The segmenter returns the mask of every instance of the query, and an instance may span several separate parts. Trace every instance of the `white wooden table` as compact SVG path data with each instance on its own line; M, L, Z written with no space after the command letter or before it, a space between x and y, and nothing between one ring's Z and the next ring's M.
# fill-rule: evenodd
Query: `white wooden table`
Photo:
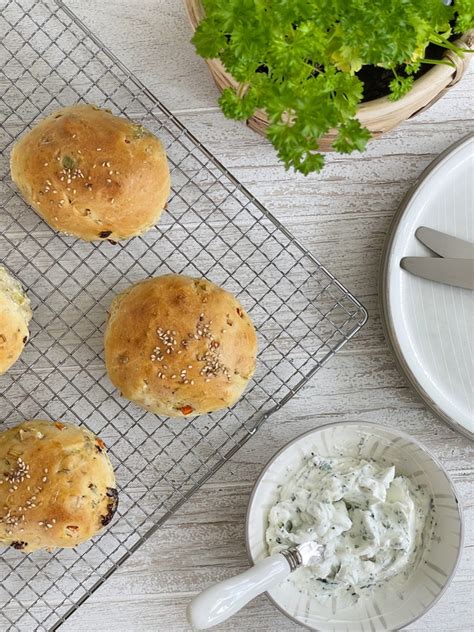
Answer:
M467 531L462 559L454 582L437 605L408 631L473 631L473 453L473 445L432 415L407 385L397 369L382 334L377 290L382 244L394 213L408 188L439 153L473 128L471 101L473 72L429 111L369 145L367 152L350 156L328 155L324 172L305 178L283 170L269 144L242 124L226 120L216 105L218 93L202 60L197 57L189 41L191 33L181 0L67 0L68 4L104 42L277 217L363 302L370 312L370 320L359 336L329 363L298 396L268 422L229 463L102 587L63 627L67 632L178 632L190 630L184 612L191 597L210 584L243 570L247 564L244 537L246 507L252 486L266 461L291 438L327 421L370 420L400 428L424 443L450 472L464 506ZM276 610L263 596L239 615L215 630L242 632L288 632L300 629Z

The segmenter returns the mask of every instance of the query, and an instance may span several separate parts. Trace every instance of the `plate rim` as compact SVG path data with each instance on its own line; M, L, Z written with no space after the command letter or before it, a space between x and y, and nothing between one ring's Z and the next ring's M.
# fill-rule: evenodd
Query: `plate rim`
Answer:
M312 429L299 434L281 447L264 465L252 489L247 506L245 522L245 544L247 556L251 565L255 564L250 545L250 517L252 505L257 491L265 475L276 460L296 443L303 439L328 428L340 425L349 425L353 426L364 425L391 431L402 438L416 445L431 458L447 479L456 502L459 519L460 532L459 537L459 545L453 569L445 585L437 596L422 613L404 624L405 627L414 623L426 615L442 598L450 586L457 573L464 549L465 533L465 522L464 507L451 477L442 462L419 440L403 430L395 429L373 421L348 419L344 421L335 421L324 423ZM324 632L324 631L300 620L290 614L266 591L264 595L279 611L289 619L300 626L313 632Z
M403 198L390 224L382 251L378 290L378 299L383 333L399 371L404 376L408 383L422 401L439 419L447 424L453 429L469 439L474 440L474 434L441 408L431 397L420 384L405 358L396 336L388 304L388 264L395 235L408 207L421 186L431 173L435 169L456 151L474 139L474 132L470 132L448 147L434 160L426 167Z

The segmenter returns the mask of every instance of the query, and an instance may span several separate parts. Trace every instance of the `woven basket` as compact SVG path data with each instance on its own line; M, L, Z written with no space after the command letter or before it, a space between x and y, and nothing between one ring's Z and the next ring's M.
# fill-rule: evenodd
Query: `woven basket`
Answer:
M469 54L460 57L449 50L443 56L453 62L455 67L444 65L436 65L415 81L413 87L409 93L397 101L390 101L386 96L361 104L358 109L357 117L363 125L369 129L375 139L383 133L396 127L404 121L413 117L431 106L462 78L469 64L470 58ZM239 88L239 84L226 70L220 60L216 59L206 60L217 87L222 91L227 87ZM194 30L205 15L201 0L184 0ZM252 129L260 134L265 136L268 125L268 119L264 110L257 110L247 123ZM320 150L325 151L334 151L331 145L336 136L336 132L329 132L319 140ZM466 33L456 42L460 47L474 49L474 30Z

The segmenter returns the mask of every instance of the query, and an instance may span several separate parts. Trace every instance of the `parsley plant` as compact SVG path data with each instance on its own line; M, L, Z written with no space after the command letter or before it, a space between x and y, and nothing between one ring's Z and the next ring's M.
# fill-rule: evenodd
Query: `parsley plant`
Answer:
M366 65L380 66L393 72L389 98L398 99L411 89L415 74L423 63L450 63L444 60L424 59L426 47L430 43L464 53L448 40L452 34L466 31L474 25L474 0L456 0L449 6L437 0L203 0L206 17L200 24L193 38L198 54L205 58L219 58L242 87L237 91L227 87L221 96L220 103L225 116L235 119L247 119L258 109L266 110L269 120L268 135L284 165L306 174L323 168L324 160L318 149L318 139L332 129L338 131L332 147L340 152L362 151L370 137L369 131L362 126L355 116L363 95L363 84L355 73Z

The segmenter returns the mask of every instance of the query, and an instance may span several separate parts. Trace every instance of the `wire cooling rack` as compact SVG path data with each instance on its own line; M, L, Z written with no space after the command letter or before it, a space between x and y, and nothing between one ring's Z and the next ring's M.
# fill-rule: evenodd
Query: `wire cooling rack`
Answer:
M290 399L322 365L358 331L368 316L358 301L254 199L170 113L62 4L49 0L0 0L0 261L26 285L34 310L30 341L17 365L0 379L0 422L10 425L35 416L84 423L106 441L116 472L120 495L119 512L109 529L101 536L72 550L23 554L13 549L0 550L0 630L56 630L162 523L255 432L261 423ZM231 409L191 420L163 420L122 400L105 376L102 340L107 308L116 293L142 278L171 271L209 278L237 295L252 317L259 335L258 369L242 400ZM165 143L172 169L173 196L156 230L122 244L89 244L54 233L18 196L9 176L9 154L14 140L35 122L58 107L82 101L91 102L122 113L152 129Z

